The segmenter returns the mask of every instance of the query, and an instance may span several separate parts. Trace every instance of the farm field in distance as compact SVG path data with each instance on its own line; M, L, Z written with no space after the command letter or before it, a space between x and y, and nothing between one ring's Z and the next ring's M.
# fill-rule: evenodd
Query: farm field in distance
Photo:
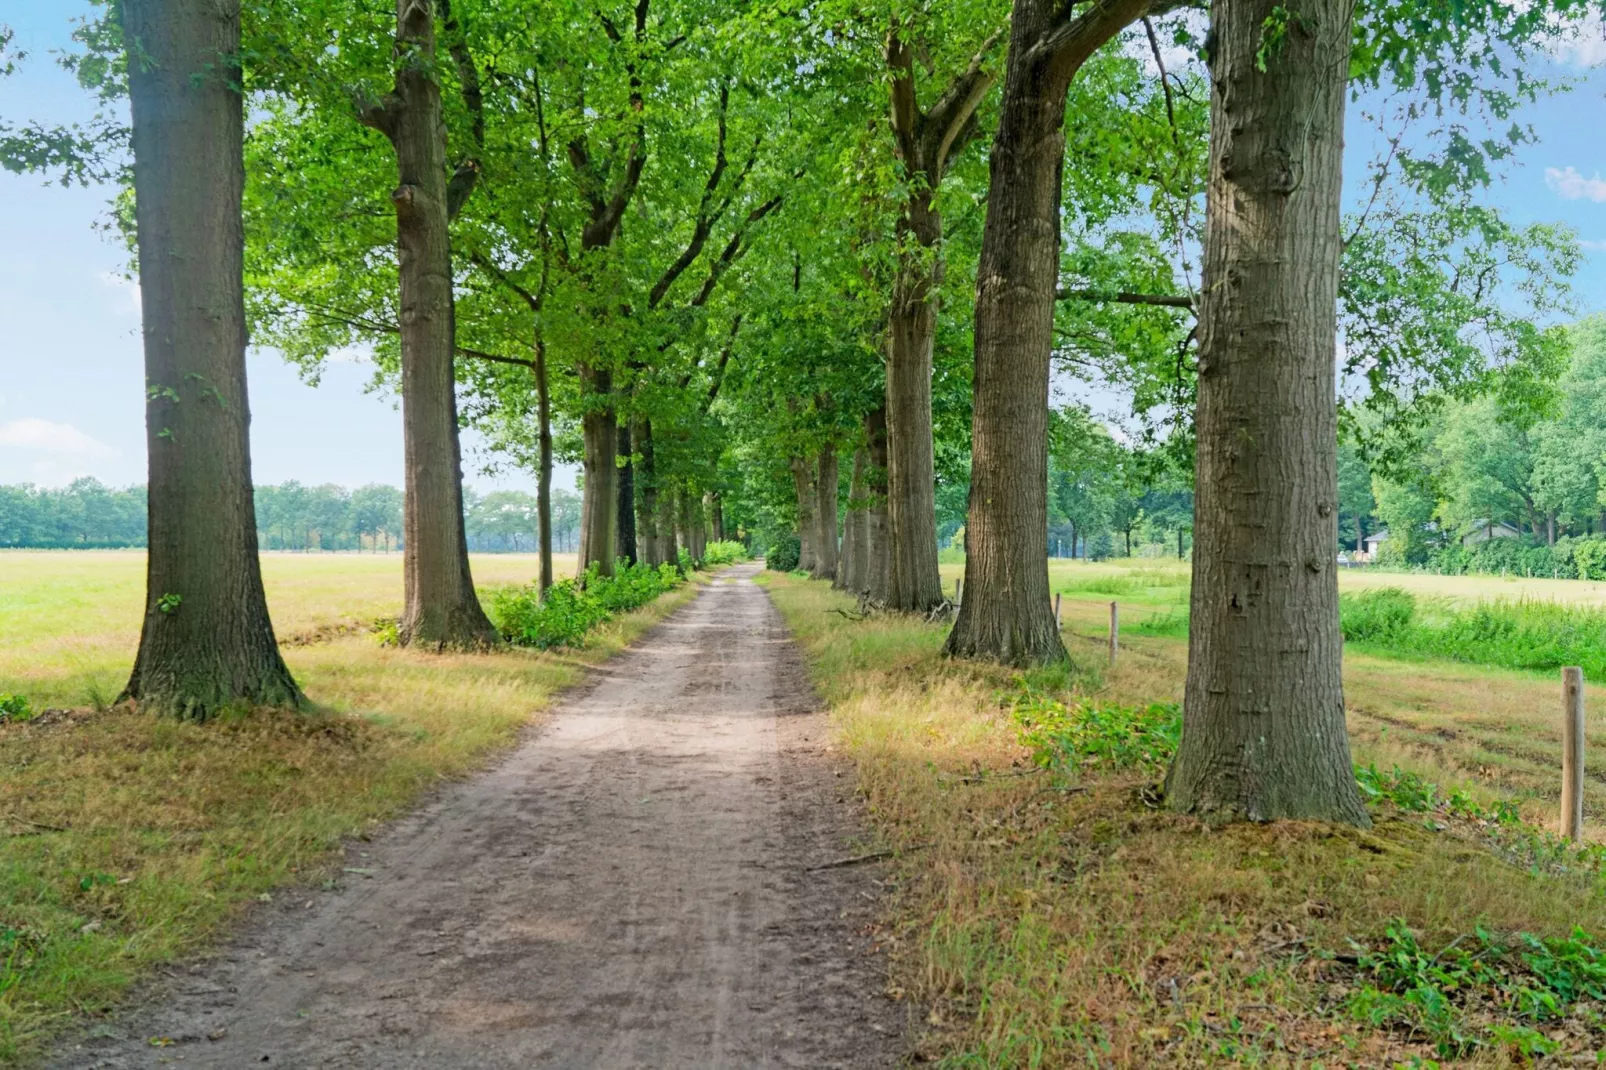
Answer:
M1387 768L1398 764L1450 789L1460 785L1482 801L1509 800L1518 805L1527 821L1542 827L1556 828L1561 754L1561 692L1555 671L1526 671L1441 658L1395 655L1375 645L1345 651L1345 692L1355 761ZM1091 562L1061 559L1050 560L1050 589L1062 594L1065 638L1073 657L1083 664L1099 664L1105 656L1109 601L1118 602L1122 614L1121 657L1105 679L1105 693L1119 702L1180 701L1186 673L1187 639L1182 635L1144 635L1137 626L1146 619L1186 615L1190 583L1188 562L1146 558ZM1392 587L1408 591L1426 606L1472 607L1487 602L1524 602L1606 610L1606 583L1477 575L1453 576L1360 569L1339 570L1341 596ZM1606 842L1606 677L1587 682L1586 838ZM965 566L947 562L941 569L950 595Z
M144 551L50 551L0 550L0 689L25 693L36 707L98 705L113 698L126 681L138 640L144 585ZM402 554L264 552L261 557L268 604L278 637L294 669L298 650L314 638L367 629L375 619L399 614L402 606ZM537 554L475 554L470 561L476 584L480 589L533 582L538 572ZM553 571L559 579L574 575L574 554L555 554Z

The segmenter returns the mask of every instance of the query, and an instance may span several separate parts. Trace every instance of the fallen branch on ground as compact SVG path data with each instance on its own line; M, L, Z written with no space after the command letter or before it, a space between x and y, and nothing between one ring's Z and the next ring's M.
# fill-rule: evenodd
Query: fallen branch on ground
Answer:
M931 847L931 843L921 843L905 848L889 848L840 859L807 868L806 872L814 872L851 866L885 859L900 853L911 853Z

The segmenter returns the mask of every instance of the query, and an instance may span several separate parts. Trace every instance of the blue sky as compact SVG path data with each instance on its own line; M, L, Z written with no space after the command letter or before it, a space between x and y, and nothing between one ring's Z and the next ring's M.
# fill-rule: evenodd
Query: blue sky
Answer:
M125 254L95 229L106 213L107 190L44 186L35 178L0 174L0 483L29 482L54 486L87 474L119 486L144 480L142 373L136 288L121 278ZM272 351L253 351L249 359L254 470L257 482L401 483L401 426L393 397L365 392L370 373L361 363L331 364L318 387L309 387ZM1534 126L1540 136L1490 194L1518 222L1558 221L1572 224L1585 244L1587 261L1576 282L1581 312L1606 310L1606 38L1597 27L1558 57L1555 74L1583 79L1580 88L1529 108L1520 118ZM16 75L0 81L0 117L64 123L88 117L93 107L73 80L53 64L48 50L69 45L70 19L89 10L81 0L10 0L3 16L31 57ZM482 490L505 487L532 490L534 481L518 475L494 479L481 475L478 443L467 435L465 463L470 483ZM1355 128L1350 135L1358 153L1367 133ZM572 469L559 473L558 485L572 484Z

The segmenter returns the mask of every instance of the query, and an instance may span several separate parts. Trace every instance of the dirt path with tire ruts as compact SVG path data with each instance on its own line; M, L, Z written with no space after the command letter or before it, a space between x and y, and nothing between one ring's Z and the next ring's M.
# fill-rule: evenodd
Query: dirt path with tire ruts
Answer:
M165 976L149 1004L63 1047L52 1065L60 1067L620 1068L889 1067L903 1052L901 1009L881 995L885 982L866 935L875 887L867 867L811 868L851 853L856 818L850 775L826 750L826 730L791 639L749 565L727 572L564 703L515 753L486 774L458 785L351 854L339 887L284 894L218 957Z

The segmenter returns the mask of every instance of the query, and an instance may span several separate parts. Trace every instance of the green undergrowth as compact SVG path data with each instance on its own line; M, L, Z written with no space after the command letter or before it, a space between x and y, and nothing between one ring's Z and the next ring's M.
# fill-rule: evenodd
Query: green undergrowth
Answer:
M555 582L543 596L537 583L496 589L490 601L489 613L504 640L514 645L544 649L581 644L590 631L619 614L644 605L684 582L684 571L669 562L657 567L619 562L612 577L601 575L594 564L578 579Z
M1340 600L1345 639L1374 653L1430 657L1522 670L1553 670L1565 666L1581 666L1590 678L1606 678L1606 608L1529 599L1483 601L1470 606L1456 606L1442 600L1420 599L1398 588L1384 588L1345 596Z
M1606 607L1526 599L1498 599L1461 606L1445 599L1421 599L1402 589L1390 587L1340 595L1341 628L1346 642L1366 653L1409 658L1439 658L1471 664L1530 671L1547 671L1570 665L1581 666L1592 679L1606 678ZM1184 638L1188 633L1187 610L1169 610L1128 624L1129 634Z
M1375 823L1368 831L1301 821L1213 828L1166 810L1157 784L1178 742L1179 719L1173 702L1113 701L1097 673L1061 672L1061 680L941 657L943 628L900 617L841 618L850 601L818 584L773 574L766 585L807 651L816 685L832 708L839 743L855 763L878 845L890 848L888 914L877 940L891 953L892 996L917 1003L914 1059L943 1067L1176 1066L1374 1067L1594 1062L1606 1046L1600 973L1606 929L1606 870L1599 847L1576 847L1522 821L1514 805L1432 782L1413 769L1365 764L1354 771ZM1141 694L1127 665L1121 693ZM1173 694L1169 680L1157 679L1155 694Z

